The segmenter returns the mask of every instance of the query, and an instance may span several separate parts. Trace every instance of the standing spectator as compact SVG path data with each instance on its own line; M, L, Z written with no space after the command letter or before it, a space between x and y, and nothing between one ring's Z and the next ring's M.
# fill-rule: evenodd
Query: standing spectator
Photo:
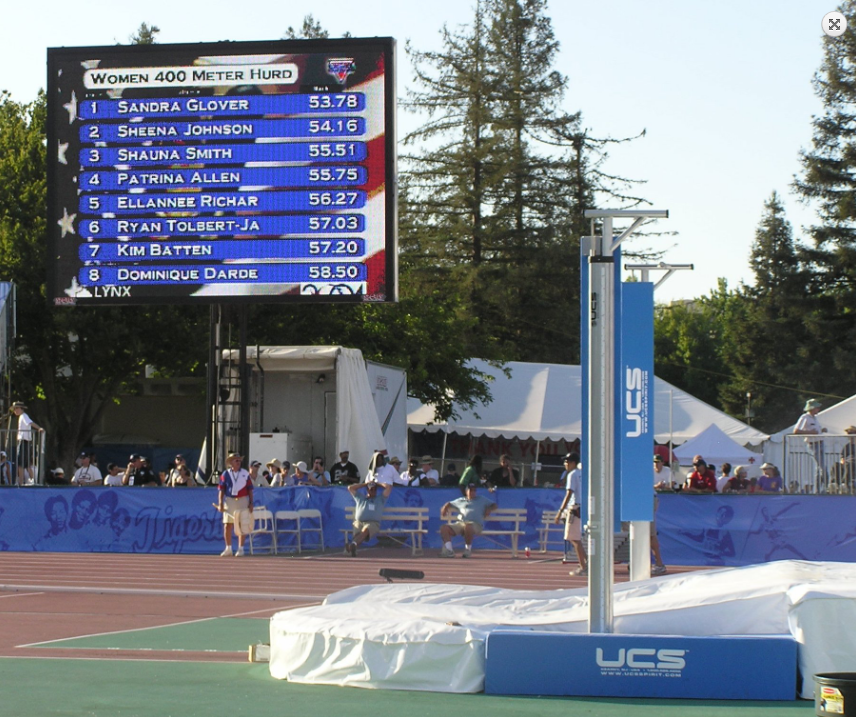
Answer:
M659 454L655 454L653 458L653 480L655 492L653 511L653 516L650 526L650 545L651 551L655 564L651 571L652 576L657 576L666 574L667 570L661 558L660 548L656 523L656 515L658 510L659 500L656 490L671 490L671 471L669 467L664 466L663 459Z
M56 467L51 473L52 477L52 481L49 481L53 484L64 485L68 484L66 483L64 469L61 467Z
M665 465L663 459L659 454L655 454L653 458L654 478L654 486L655 490L667 490L671 489L672 479L671 469Z
M224 557L233 555L232 543L233 527L237 520L239 525L238 538L238 548L234 555L238 557L244 556L244 546L246 535L246 531L242 529L243 523L243 512L248 511L252 520L253 504L253 486L247 471L241 467L243 457L236 453L231 453L227 458L228 469L221 474L219 484L217 509L223 516L225 549L220 555Z
M161 485L160 479L147 464L146 459L138 454L132 454L129 458L129 463L125 470L123 478L123 485L136 487L157 486Z
M265 477L259 473L260 469L262 465L260 461L255 460L251 462L249 471L254 487L268 487L269 483Z
M339 462L332 467L332 479L334 483L343 484L355 484L360 482L360 474L356 465L349 461L349 451L346 449L339 452Z
M731 478L730 474L732 467L730 463L724 462L721 468L721 474L716 479L716 492L722 493L725 486Z
M276 460L275 463L279 467L274 475L272 472L271 487L280 487L295 486L295 477L291 473L291 465L289 461L285 460L282 461Z
M419 469L419 464L418 460L414 458L409 460L409 466L407 470L402 472L395 480L395 485L414 487L419 487L421 484L421 476L423 475Z
M783 480L776 466L766 461L761 467L762 472L762 476L758 479L755 492L774 493L778 493L782 492L783 484Z
M5 451L0 451L0 486L12 486L13 482L11 464L8 460L7 455Z
M459 486L463 494L466 495L467 486L471 483L479 485L481 480L482 466L482 459L481 455L476 454L469 461L466 468L459 481Z
M440 484L445 487L450 486L457 486L460 480L460 476L457 471L457 467L453 462L447 465L447 471L441 479Z
M182 464L177 475L173 480L172 487L196 487L196 482L192 471L186 464Z
M375 480L366 483L349 485L348 490L356 504L353 524L354 530L354 536L352 541L348 543L347 549L351 557L356 557L358 546L364 541L373 537L379 531L385 505L392 489L392 484L385 484L382 495L377 495L378 484ZM358 492L364 486L366 490L366 496L362 495Z
M84 450L79 456L79 466L71 480L72 485L82 486L99 485L103 484L103 477L98 467L92 463L93 453Z
M853 478L856 478L856 426L851 425L844 429L844 432L847 436L847 442L841 450L839 468L839 492L843 494L852 492L855 483Z
M423 455L421 459L421 474L425 476L425 481L422 485L426 488L428 485L435 486L439 484L440 480L439 472L433 468L433 458L429 455Z
M12 412L18 417L17 432L17 482L19 486L24 486L24 475L26 471L28 484L34 484L34 476L32 464L34 463L34 451L32 443L33 431L44 434L44 429L33 422L26 412L27 407L23 402L17 401L12 404Z
M698 457L693 464L695 470L689 474L686 485L687 489L699 492L712 493L716 491L716 478L713 472L708 468L706 463L702 458Z
M107 473L104 479L104 485L108 486L119 487L123 486L123 477L120 473L122 467L114 463L107 463Z
M372 460L375 466L374 473L374 477L375 481L383 485L395 485L396 479L400 477L401 461L397 456L393 456L387 463L382 454L376 452L376 459Z
M324 469L324 459L320 456L316 456L313 460L313 467L309 474L309 481L312 485L321 486L329 485L331 481L331 477L329 472Z
M178 453L175 457L173 466L168 473L166 479L166 486L175 486L175 481L180 475L180 469L182 465L186 465L186 461L182 455Z
M748 473L746 468L740 464L734 470L734 475L723 488L722 493L744 493L749 491L751 484L747 477Z
M506 453L500 456L500 466L490 473L489 481L493 486L502 487L517 487L519 484L519 472L511 466L510 458Z
M306 463L303 461L298 461L295 465L295 470L293 475L294 485L309 485L310 481Z
M820 424L816 416L822 405L817 399L809 399L804 406L804 412L800 417L794 429L794 435L806 435L805 442L809 448L815 462L815 485L818 490L824 483L825 477L824 454L824 441L819 436L828 430Z
M582 480L582 471L578 468L579 456L575 453L569 453L564 457L566 492L563 501L557 513L555 521L558 525L564 514L565 520L564 540L570 542L574 549L580 566L569 574L576 576L587 576L587 555L582 542L581 511L579 500L581 494Z
M272 459L266 463L266 476L270 485L277 487L282 485L281 479L279 479L282 469L282 462L278 459Z
M446 517L451 509L455 508L459 514L458 522L443 524L440 529L443 546L439 557L456 557L450 540L456 535L463 535L465 540L465 548L461 557L466 559L472 556L472 542L475 536L482 532L484 521L497 506L495 502L486 497L477 495L477 483L471 482L466 487L465 496L446 503L441 509L441 519Z

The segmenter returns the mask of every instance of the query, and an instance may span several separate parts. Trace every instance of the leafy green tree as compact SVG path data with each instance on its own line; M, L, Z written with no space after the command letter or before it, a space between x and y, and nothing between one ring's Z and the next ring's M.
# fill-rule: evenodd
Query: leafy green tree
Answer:
M157 36L160 32L160 28L155 25L148 25L147 23L143 22L137 30L129 38L129 44L149 45L157 43Z

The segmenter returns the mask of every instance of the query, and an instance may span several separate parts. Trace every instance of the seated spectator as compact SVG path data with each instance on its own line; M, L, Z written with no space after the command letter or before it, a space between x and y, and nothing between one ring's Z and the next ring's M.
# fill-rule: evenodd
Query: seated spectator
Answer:
M107 473L104 478L104 485L108 486L119 487L123 485L121 470L122 472L122 467L114 463L107 463Z
M725 486L731 478L730 474L732 467L730 463L726 462L722 464L721 474L716 479L716 492L722 493Z
M783 484L783 480L776 466L770 463L766 462L761 467L763 475L758 479L755 492L774 493L778 493L782 492Z
M51 473L51 479L49 482L53 484L63 485L67 485L68 483L65 478L65 473L63 467L56 467Z
M138 487L143 487L160 486L161 482L158 476L151 470L146 459L138 454L132 454L129 459L123 478L123 485Z
M83 486L100 485L104 482L99 468L92 463L93 454L88 451L83 451L78 458L79 466L71 480L72 485Z
M349 451L346 449L339 452L339 462L334 465L331 469L332 479L334 483L347 485L350 484L355 484L360 482L360 474L356 465L349 461Z
M519 484L519 472L511 466L510 457L504 454L500 456L500 465L490 473L489 480L491 485L499 487L517 487Z
M320 456L316 456L313 460L313 467L309 474L309 481L311 485L322 486L330 485L331 481L329 472L324 469L324 459Z
M751 489L751 484L747 477L747 470L744 466L740 465L734 469L734 475L722 488L722 493L746 493Z
M250 465L249 473L251 481L253 482L254 487L268 487L269 485L267 478L260 472L262 466L261 462L257 460L253 460Z
M353 524L354 530L354 539L348 544L347 548L351 557L356 557L358 546L368 539L374 537L379 530L385 504L389 497L393 484L385 484L381 495L377 494L379 484L375 481L370 481L365 483L349 485L348 490L355 502L356 506ZM358 491L365 486L366 495L362 496Z
M453 462L447 465L447 471L442 478L439 485L446 486L457 486L461 476L458 474L456 465Z
M309 485L309 475L307 471L307 464L303 461L298 461L294 466L294 471L293 475L294 485Z
M686 486L688 490L699 492L712 493L716 491L716 478L714 472L709 469L705 461L699 457L693 464L695 470L689 474Z
M463 535L465 540L465 548L462 554L461 558L469 558L472 553L472 542L474 537L482 532L484 521L497 506L495 502L484 496L477 495L477 483L471 481L465 488L465 496L446 503L441 509L441 519L445 518L454 507L459 513L458 521L452 523L443 524L440 529L443 547L439 556L449 558L456 557L451 542L454 535Z
M279 466L279 468L272 478L270 483L271 487L286 487L296 485L294 474L291 471L291 463L287 460L276 461Z
M839 492L844 493L850 493L856 485L856 427L849 426L843 430L847 437L847 442L844 446L841 452L839 475Z

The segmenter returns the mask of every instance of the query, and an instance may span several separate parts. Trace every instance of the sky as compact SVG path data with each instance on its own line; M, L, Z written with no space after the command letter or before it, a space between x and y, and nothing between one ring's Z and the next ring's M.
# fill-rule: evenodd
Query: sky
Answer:
M676 232L676 236L641 238L628 244L627 250L650 248L664 251L663 261L696 267L673 275L654 294L659 303L709 294L722 276L732 288L752 281L748 254L766 201L774 190L782 197L797 240L814 220L813 208L802 205L789 189L800 170L799 151L811 147L811 118L823 112L810 83L821 62L824 42L835 42L820 31L823 15L836 8L832 0L610 0L551 0L548 10L560 48L555 67L569 78L563 109L580 112L591 136L629 137L645 131L645 138L612 147L607 171L646 182L637 191L656 209L669 209L670 217L658 223L657 230ZM347 31L356 37L391 36L399 42L399 97L412 85L410 62L403 48L408 40L418 50L441 50L440 29L471 23L475 0L434 0L424 3L384 0L331 0L315 4L262 0L247 2L164 0L131 3L120 0L32 0L4 13L4 34L0 49L0 87L21 103L31 101L46 84L46 47L124 44L143 21L160 27L159 43L274 40L283 37L289 25L298 28L309 12L335 37ZM399 136L418 126L418 118L399 110Z

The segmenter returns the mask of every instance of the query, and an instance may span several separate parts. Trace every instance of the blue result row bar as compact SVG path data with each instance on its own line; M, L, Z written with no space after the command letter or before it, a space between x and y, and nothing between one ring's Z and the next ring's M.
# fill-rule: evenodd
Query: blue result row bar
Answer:
M359 112L366 108L366 99L364 93L314 93L233 97L229 96L179 97L149 99L87 100L80 103L77 115L84 120L119 119L142 117L215 116L220 115L234 116L307 114L321 112Z
M208 165L225 164L243 164L257 162L298 162L305 163L360 162L367 158L367 147L365 142L299 142L219 145L177 145L173 146L89 147L79 153L79 164L84 167L147 166L201 163Z
M135 237L186 236L267 236L272 237L313 234L357 233L365 230L365 218L358 214L332 214L327 216L299 215L271 216L204 217L165 217L130 219L94 219L81 221L78 230L81 237L93 241Z
M304 186L312 184L334 186L339 182L339 173L332 174L319 171L324 167L313 168L266 167L262 168L236 167L225 169L207 169L185 168L116 171L112 170L85 171L80 173L79 186L82 192L126 191L132 189L148 189L161 190L169 188L219 189L229 187L287 188L297 185ZM349 167L363 180L357 184L365 183L367 175L362 167ZM314 176L318 182L308 181ZM353 171L344 176L354 176ZM311 169L317 169L313 175Z
M366 131L366 120L361 117L321 117L315 118L280 119L269 120L237 118L233 120L201 121L104 123L100 124L82 124L79 133L80 141L85 144L102 143L137 143L144 141L184 142L214 139L219 140L252 140L260 138L323 137L355 137L364 135Z
M179 284L192 285L210 283L294 283L317 282L351 282L364 281L368 273L365 265L357 263L281 263L277 264L225 264L213 266L189 265L171 265L167 264L146 266L112 267L95 266L85 267L79 271L78 280L82 286L172 285Z
M82 262L112 264L128 262L141 262L178 260L220 261L242 259L267 259L278 260L346 257L351 258L361 258L365 251L365 243L363 239L349 237L338 239L292 239L220 241L189 240L185 241L139 242L88 242L79 246L79 257Z

